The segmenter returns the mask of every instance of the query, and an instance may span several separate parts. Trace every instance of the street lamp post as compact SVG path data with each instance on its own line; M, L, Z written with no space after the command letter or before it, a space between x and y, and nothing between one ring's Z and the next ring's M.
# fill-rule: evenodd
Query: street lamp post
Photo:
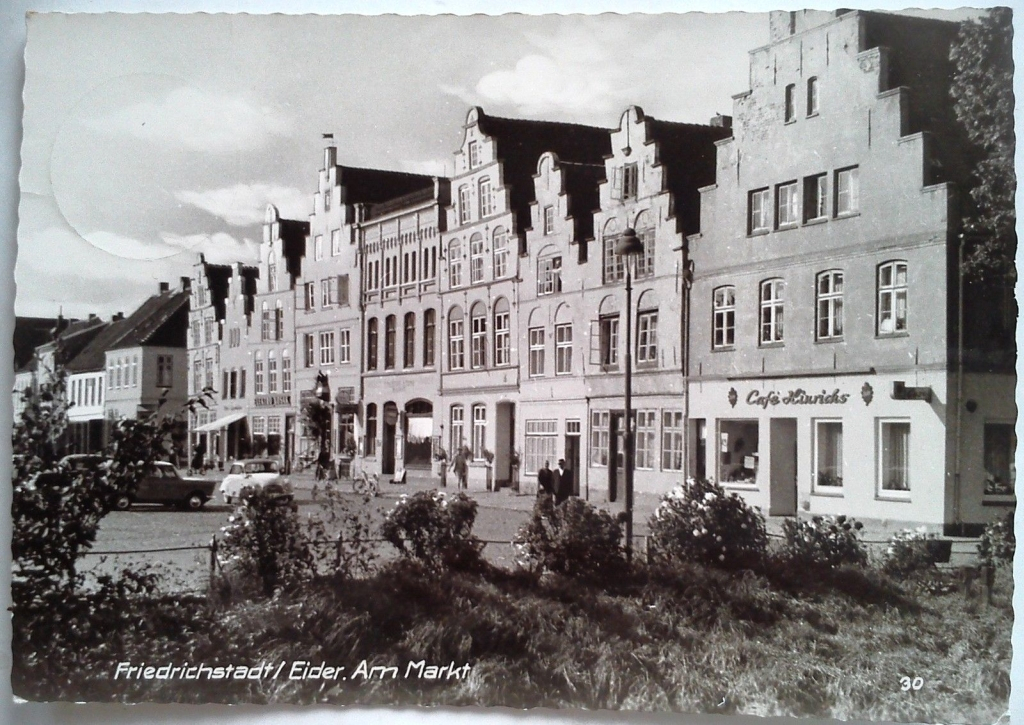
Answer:
M626 521L625 541L627 560L632 561L633 545L634 469L634 448L632 418L632 329L633 323L632 300L632 268L637 257L643 253L643 245L634 229L626 228L619 239L616 251L624 258L625 274L626 308L625 363L624 415L625 419L624 442L625 507Z

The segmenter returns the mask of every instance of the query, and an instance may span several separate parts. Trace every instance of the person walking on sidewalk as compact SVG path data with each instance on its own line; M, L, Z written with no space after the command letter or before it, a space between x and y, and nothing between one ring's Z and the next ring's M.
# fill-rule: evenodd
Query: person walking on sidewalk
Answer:
M459 489L468 489L468 465L465 453L465 447L458 451L452 464L452 469L456 476Z
M555 473L549 467L549 462L545 461L542 468L538 472L537 476L538 482L538 497L543 493L553 497L556 495L555 479Z
M555 499L556 505L562 503L572 495L573 489L572 472L566 468L566 463L564 459L559 459L556 470L553 472L555 491Z

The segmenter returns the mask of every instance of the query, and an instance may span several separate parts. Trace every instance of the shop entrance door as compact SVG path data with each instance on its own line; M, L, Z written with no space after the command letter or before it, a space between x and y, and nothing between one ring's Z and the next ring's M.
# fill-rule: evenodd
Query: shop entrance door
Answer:
M770 495L769 514L773 516L795 516L797 512L797 428L796 419L788 418L780 418L770 420Z

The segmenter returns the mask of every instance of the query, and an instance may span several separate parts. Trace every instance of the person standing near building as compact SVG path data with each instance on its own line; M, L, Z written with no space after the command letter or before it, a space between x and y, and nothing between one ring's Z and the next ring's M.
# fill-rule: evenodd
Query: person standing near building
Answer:
M453 460L452 469L456 476L459 489L468 489L468 466L465 454L464 449L460 449Z
M573 492L572 471L566 468L566 463L564 459L559 459L556 470L553 475L555 480L555 498L556 504L560 504L569 498Z
M549 462L545 461L542 468L538 472L537 476L538 480L538 496L543 492L551 496L556 496L556 486L555 488L556 478L555 473L549 467Z

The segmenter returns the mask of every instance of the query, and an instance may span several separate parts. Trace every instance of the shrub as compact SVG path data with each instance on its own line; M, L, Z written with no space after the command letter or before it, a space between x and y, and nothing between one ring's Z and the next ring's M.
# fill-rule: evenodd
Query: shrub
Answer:
M381 535L405 557L416 559L433 570L469 568L478 565L483 544L471 533L477 511L477 503L462 493L449 494L435 490L419 492L411 496L403 495L392 510L387 513L381 527Z
M1014 513L1012 509L1002 518L988 524L983 531L978 548L979 556L984 564L994 566L1012 563L1015 551Z
M310 515L306 523L306 529L318 573L332 573L348 578L369 574L376 565L377 555L374 540L373 524L368 497L364 497L353 506L352 501L341 493L336 481L327 481L314 487L311 498L319 504L320 512Z
M929 543L935 541L935 535L928 533L926 527L920 527L915 530L905 529L896 533L892 538L883 556L882 565L882 570L891 575L906 576L915 572L931 569L937 561L936 548Z
M256 577L265 595L271 596L278 587L288 588L315 572L315 565L308 539L301 525L296 506L269 495L261 489L243 489L242 503L228 519L229 524L221 529L224 535L220 548L223 553L221 560L223 566L230 571Z
M818 515L809 520L803 519L788 519L783 522L785 541L784 557L790 561L797 564L833 568L846 564L863 565L867 563L867 552L856 533L864 527L861 523L843 515L837 516Z
M550 494L537 497L530 522L519 529L513 542L518 552L517 563L534 572L547 571L567 576L592 580L602 580L623 573L626 562L622 543L623 533L618 521L609 514L578 498L571 497L556 507Z
M767 538L764 518L758 509L750 506L736 493L727 493L715 481L690 479L685 486L678 486L664 497L650 520L652 542L658 554L670 558L724 568L749 567L757 566L763 559L767 550Z

